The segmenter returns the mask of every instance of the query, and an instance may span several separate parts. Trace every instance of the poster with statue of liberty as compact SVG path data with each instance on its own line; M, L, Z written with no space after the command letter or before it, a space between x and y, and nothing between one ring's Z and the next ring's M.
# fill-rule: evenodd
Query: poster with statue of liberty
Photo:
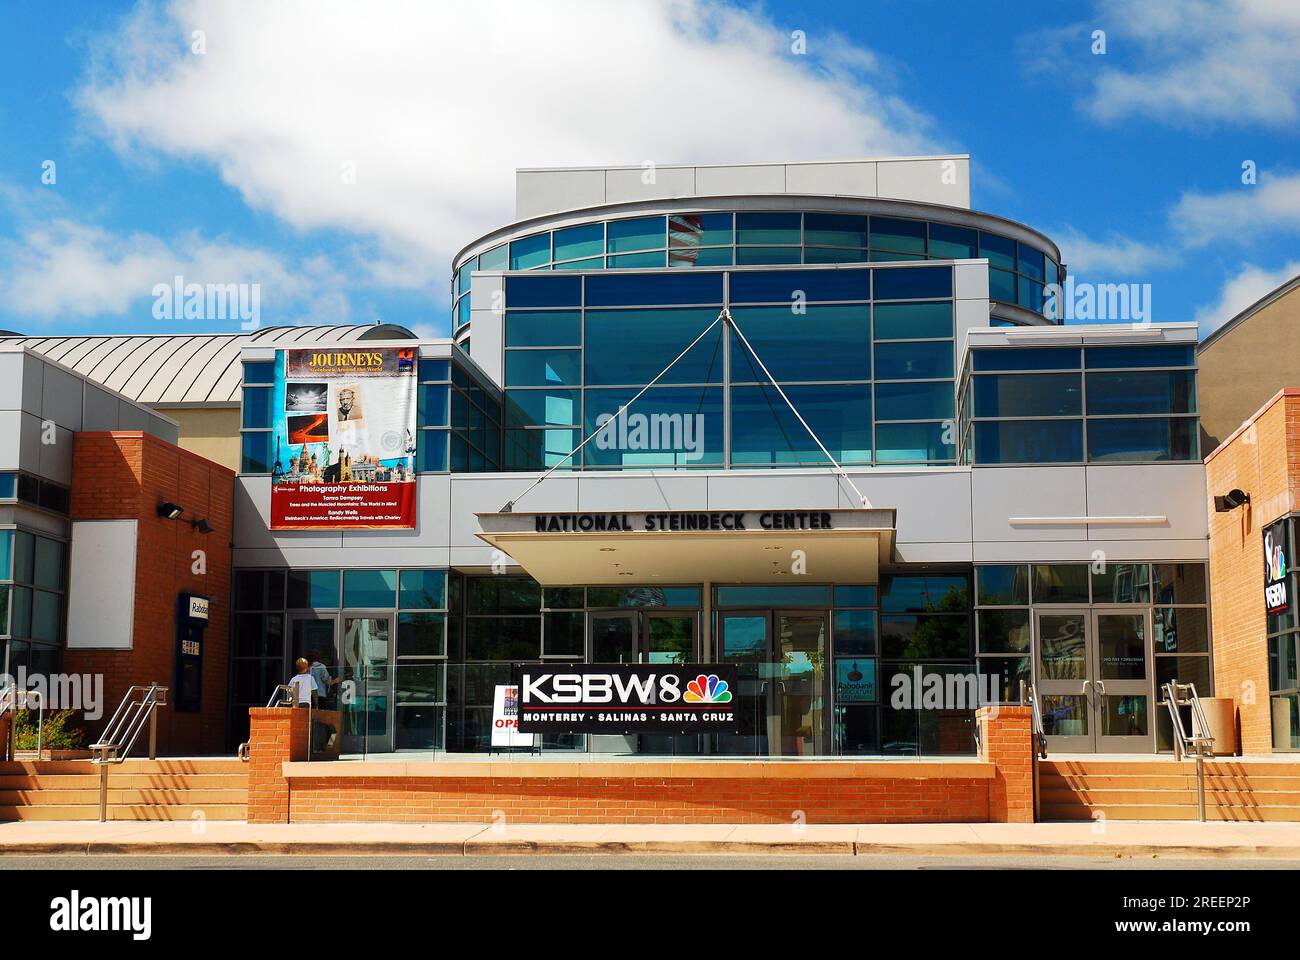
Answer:
M415 476L418 358L417 347L323 347L277 351L272 423L274 431L271 496L271 529L412 528L415 524Z

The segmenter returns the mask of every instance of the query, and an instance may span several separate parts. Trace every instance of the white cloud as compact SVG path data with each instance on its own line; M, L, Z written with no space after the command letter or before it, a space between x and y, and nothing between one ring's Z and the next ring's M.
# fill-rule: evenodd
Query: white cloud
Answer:
M1259 236L1274 231L1300 231L1300 173L1275 175L1261 172L1257 184L1241 186L1219 194L1186 193L1182 196L1171 212L1171 222L1187 247L1202 247L1215 242L1250 243Z
M206 239L190 232L170 241L148 233L119 234L62 217L22 227L16 236L0 241L0 296L10 314L42 320L91 317L140 311L140 305L151 302L155 284L173 285L175 276L183 276L185 283L214 284L259 284L262 320L265 325L305 322L347 322L349 309L341 278L322 257L291 263L268 251Z
M1107 54L1089 58L1098 72L1085 107L1095 118L1108 121L1142 116L1161 122L1191 124L1206 120L1234 124L1255 123L1280 126L1295 124L1300 115L1300 5L1293 0L1188 0L1176 3L1103 0L1088 28L1107 31Z
M1129 276L1157 269L1167 269L1177 263L1177 252L1113 234L1104 240L1093 239L1072 228L1067 228L1052 235L1061 249L1063 259L1073 275L1087 274L1091 275L1104 274Z
M1218 301L1197 310L1193 319L1198 323L1202 338L1207 335L1276 288L1291 279L1300 275L1300 260L1290 262L1277 270L1268 270L1254 265L1246 264L1227 280L1221 289Z
M890 92L875 56L835 35L809 34L807 56L792 55L790 34L758 13L708 0L655 0L651 2L484 0L456 4L409 0L288 0L233 4L219 0L176 0L163 9L144 5L96 45L92 68L76 102L123 153L158 152L212 163L249 204L301 229L338 228L375 241L375 278L412 287L445 279L448 255L476 236L511 219L514 167L569 164L809 159L928 151L927 120ZM190 53L193 30L204 30L205 54Z

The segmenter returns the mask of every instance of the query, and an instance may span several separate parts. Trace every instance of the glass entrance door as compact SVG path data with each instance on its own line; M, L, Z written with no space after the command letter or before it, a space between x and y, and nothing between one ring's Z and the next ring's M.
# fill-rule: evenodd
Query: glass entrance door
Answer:
M1149 710L1153 702L1151 682L1149 613L1131 607L1118 609L1036 610L1036 659L1037 687L1049 749L1059 752L1149 752L1154 748Z
M343 751L351 753L384 753L392 751L392 743L394 692L392 688L392 614L370 613L360 614L349 611L342 615L342 655L345 679L353 682L352 703L343 705L345 710Z
M594 613L590 615L591 662L599 664L639 663L637 636L637 614L633 612L616 612L612 613Z
M827 618L825 611L728 612L719 615L720 628L718 662L741 664L740 699L751 703L756 717L757 754L783 756L809 756L827 753L826 678L825 674Z
M334 614L298 614L290 616L289 629L290 643L288 653L287 676L291 676L296 672L294 665L299 658L307 659L310 665L315 655L328 668L331 677L339 676L336 637L337 618ZM321 706L329 707L334 702L333 698L338 689L336 685L322 695Z
M1150 661L1150 625L1148 611L1131 609L1124 610L1093 610L1093 635L1095 639L1095 658L1093 666L1093 681L1097 720L1097 751L1102 752L1152 752L1154 748L1151 706L1154 702Z

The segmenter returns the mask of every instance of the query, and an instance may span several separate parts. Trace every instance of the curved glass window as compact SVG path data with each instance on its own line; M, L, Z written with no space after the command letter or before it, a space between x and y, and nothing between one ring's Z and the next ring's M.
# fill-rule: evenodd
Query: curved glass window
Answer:
M990 261L990 298L1043 313L1043 284L1060 282L1060 269L1055 260L1034 245L977 229L902 217L872 216L815 211L745 211L737 212L683 212L670 215L608 220L547 231L498 245L458 265L452 295L458 299L468 291L470 272L532 269L577 270L796 264L828 264L988 257ZM469 320L469 305L456 307L454 319L458 328ZM950 292L936 290L932 296L950 296ZM926 295L911 291L899 298Z
M607 225L607 247L610 254L665 248L666 244L666 218L661 216L643 218L609 221Z

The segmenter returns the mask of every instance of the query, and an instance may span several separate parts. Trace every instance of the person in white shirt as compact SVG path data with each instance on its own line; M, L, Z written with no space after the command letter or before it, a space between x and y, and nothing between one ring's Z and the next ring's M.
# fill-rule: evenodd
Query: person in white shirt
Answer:
M312 704L312 693L318 694L322 692L319 683L310 671L310 666L307 660L301 657L294 663L297 673L287 684L294 689L297 696L297 706L308 707Z

